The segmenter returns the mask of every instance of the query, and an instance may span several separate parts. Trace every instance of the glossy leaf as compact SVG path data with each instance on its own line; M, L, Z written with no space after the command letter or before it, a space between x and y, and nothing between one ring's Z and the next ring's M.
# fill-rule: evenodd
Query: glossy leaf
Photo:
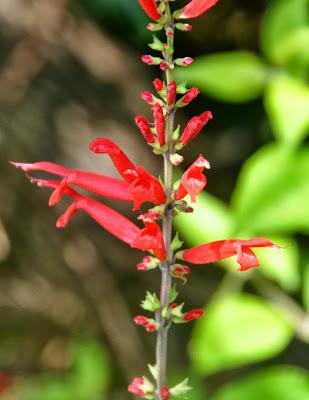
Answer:
M201 375L206 375L230 368L238 367L243 365L268 359L278 354L285 348L292 338L293 332L289 325L283 320L281 315L260 298L256 296L245 294L216 298L207 308L207 315L197 322L190 345L190 353L194 367Z
M249 231L265 235L269 233L297 232L308 233L309 229L309 156L309 147L294 151L288 148L275 144L271 144L262 148L249 159L244 165L234 192L232 201L236 220L236 232Z
M288 144L297 144L303 140L309 133L309 87L302 83L287 76L282 75L272 81L269 85L266 91L265 103L265 107L269 117L275 136L281 141Z
M245 377L229 384L224 385L210 400L259 400L263 399L268 400L309 400L309 373L303 369L292 366L283 365L281 366L269 367L257 372L252 373L247 377Z
M244 51L220 53L196 58L194 63L190 67L183 69L179 69L175 71L177 79L182 80L186 80L192 85L198 86L202 92L217 99L233 103L239 103L248 101L259 97L262 93L266 83L268 75L268 69L258 56L253 53Z
M276 0L271 2L269 7L265 15L262 26L261 41L261 47L267 57L272 61L276 63L284 62L287 59L284 57L285 47L284 43L289 34L298 29L307 26L308 22L307 20L308 16L309 0ZM305 46L300 49L304 52L308 51Z

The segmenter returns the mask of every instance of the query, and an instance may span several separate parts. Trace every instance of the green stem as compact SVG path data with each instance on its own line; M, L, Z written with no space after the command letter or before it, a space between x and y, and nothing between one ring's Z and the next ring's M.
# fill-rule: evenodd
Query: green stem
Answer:
M172 197L173 177L173 166L170 160L170 156L173 152L173 139L172 137L174 129L174 115L175 111L172 109L167 112L166 119L166 141L168 146L168 150L164 155L164 186L167 199L166 211L162 221L162 232L167 252L167 257L166 261L162 262L160 267L162 272L160 300L161 304L161 311L157 321L161 324L157 335L156 352L156 363L158 371L156 394L156 400L160 400L160 393L163 386L166 385L167 356L168 340L169 322L162 317L162 312L169 304L172 280L170 269L173 262L173 251L171 247L172 237L173 201ZM171 64L173 60L173 36L168 38L167 42L168 46L164 55L167 63ZM165 25L165 30L172 28L174 34L173 20L168 3L166 3L166 9L167 21ZM173 79L172 71L168 69L166 72L166 84L168 85Z

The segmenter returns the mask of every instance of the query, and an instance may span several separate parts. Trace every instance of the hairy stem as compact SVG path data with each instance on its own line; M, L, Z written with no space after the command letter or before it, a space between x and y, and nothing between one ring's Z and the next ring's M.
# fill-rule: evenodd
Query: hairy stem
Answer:
M161 305L161 310L159 318L160 328L157 335L156 352L156 363L158 370L157 386L156 395L156 400L161 400L160 393L162 388L166 383L167 355L168 340L169 322L162 317L162 311L169 306L172 280L170 269L173 262L173 251L171 247L172 235L173 201L172 197L173 175L173 166L170 160L170 156L173 152L173 140L172 136L174 129L174 109L168 109L166 116L166 141L168 146L168 150L164 155L164 186L167 198L167 204L165 214L162 221L162 231L165 244L167 251L167 260L161 263L161 270L162 274L160 299ZM173 39L173 35L167 39L167 47L164 56L165 60L168 64L172 64L174 47ZM167 2L166 9L167 20L165 26L165 30L170 29L174 32L174 28L173 19ZM166 72L166 82L167 86L173 79L172 72L169 68Z

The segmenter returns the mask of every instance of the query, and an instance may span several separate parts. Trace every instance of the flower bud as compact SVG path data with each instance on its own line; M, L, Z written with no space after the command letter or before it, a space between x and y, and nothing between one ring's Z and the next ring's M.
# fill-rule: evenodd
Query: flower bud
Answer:
M139 115L140 116L136 116L135 121L136 124L142 134L146 140L148 144L152 144L155 143L155 137L152 132L150 128L149 122L147 118L145 116Z
M143 62L148 65L160 65L158 64L162 63L162 59L158 57L154 57L150 55L143 55L141 58L142 62Z
M171 163L175 166L178 166L183 162L184 158L184 157L179 154L175 153L175 154L170 155L170 159Z
M171 28L167 28L166 32L166 36L169 37L173 37L174 33L172 29Z
M160 325L153 319L140 315L139 315L134 318L134 322L138 325L143 326L147 332L153 332L158 330Z
M175 59L175 64L181 66L188 66L192 64L194 60L192 59L194 58L188 57L183 57L185 58L181 58Z
M169 390L167 386L165 386L167 385L163 386L160 392L160 394L161 400L169 400L170 396L169 395Z
M187 105L193 101L199 94L200 92L198 88L196 87L192 87L194 88L190 88L187 92L177 103L177 107L182 107Z
M134 318L134 322L138 325L144 326L148 324L148 318L147 318L143 316L139 315Z
M128 391L133 394L137 396L151 396L154 392L154 387L152 383L145 377L141 377L135 377L132 382L128 387Z
M142 99L143 100L150 104L153 104L155 102L155 98L150 92L145 90L140 93L140 95Z
M183 277L185 275L189 274L191 271L190 267L184 265L176 264L172 266L171 271L173 275L173 276L178 277Z
M140 305L143 309L152 312L156 312L161 306L160 301L155 293L151 294L152 293L148 292L146 294L145 300L142 301Z
M137 267L137 270L142 271L146 271L151 270L157 268L160 262L159 261L157 258L149 256L145 256L142 261L143 262L138 263L136 267Z
M175 28L181 31L188 32L186 31L191 31L192 29L192 25L191 25L187 23L176 23L175 27L177 27Z
M159 23L148 23L146 27L147 29L148 30L153 32L162 30L163 26Z
M194 309L188 312L184 315L183 320L188 322L203 317L204 311L203 309Z
M160 67L161 70L164 71L168 70L170 68L169 64L168 64L165 62L161 62Z
M175 81L173 81L169 83L167 90L167 104L169 105L173 105L175 103L177 90L177 85Z
M152 81L154 82L152 82L157 92L158 92L162 91L164 86L163 81L158 78L157 78Z
M158 141L160 145L161 148L165 145L165 119L162 106L158 103L155 103L152 108L153 112L154 119L154 123L156 130Z

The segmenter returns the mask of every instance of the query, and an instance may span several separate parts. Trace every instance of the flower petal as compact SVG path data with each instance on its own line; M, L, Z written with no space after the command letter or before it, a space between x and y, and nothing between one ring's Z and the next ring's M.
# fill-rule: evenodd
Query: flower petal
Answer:
M181 15L181 18L194 18L198 17L203 14L215 5L219 0L191 0L184 8L184 9Z
M161 15L159 11L155 0L138 0L139 4L140 4L144 11L151 19L156 20L160 19L161 17Z

